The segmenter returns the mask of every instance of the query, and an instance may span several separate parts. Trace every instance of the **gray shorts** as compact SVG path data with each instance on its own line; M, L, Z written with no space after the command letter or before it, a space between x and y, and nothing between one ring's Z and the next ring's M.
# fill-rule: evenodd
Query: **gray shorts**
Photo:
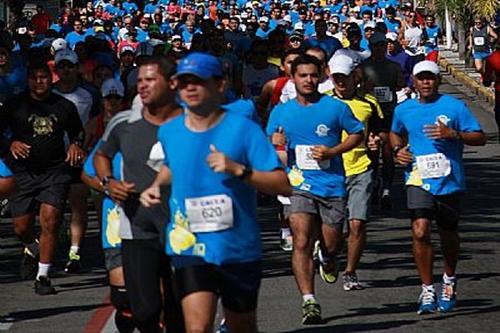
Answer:
M370 203L371 196L373 189L373 169L368 169L368 170L360 174L353 175L346 178L347 200L348 219L350 220L355 219L367 222L369 217L371 204Z
M122 266L122 259L121 248L106 248L108 249L104 249L105 265L106 269L109 271Z
M291 214L298 213L305 213L319 216L324 224L326 224L332 227L342 228L345 220L345 209L346 205L344 197L320 197L307 192L297 191L294 190L292 196L289 197L291 204L289 205L284 205L284 210L285 218L288 218Z

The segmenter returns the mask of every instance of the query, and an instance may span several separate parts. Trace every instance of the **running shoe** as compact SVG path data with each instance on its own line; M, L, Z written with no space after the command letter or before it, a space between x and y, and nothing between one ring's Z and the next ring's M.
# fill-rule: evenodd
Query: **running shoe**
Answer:
M68 262L67 262L64 270L66 273L73 274L79 273L81 269L80 256L79 254L71 250L70 250L69 254L69 258Z
M284 237L281 234L280 236L280 246L282 250L289 252L293 250L293 239L292 235L291 235Z
M364 287L359 283L358 278L356 273L344 273L343 276L343 288L345 291L360 290L364 289Z
M130 333L134 332L135 328L132 318L131 314L129 312L119 311L121 310L116 310L114 320L115 318L115 325L118 330L119 333Z
M337 281L338 273L338 267L334 257L330 258L329 257L328 263L325 262L325 258L323 256L321 249L318 244L318 250L317 250L319 261L319 270L320 276L323 280L325 282L329 284L333 284ZM333 268L334 269L327 270L326 271L325 266L332 266L332 262L334 263Z
M36 256L26 247L25 247L23 252L23 256L21 260L20 269L20 275L21 279L26 280L33 280L36 276L38 269L38 265L39 257L37 254Z
M454 282L446 283L443 282L442 284L440 296L438 300L438 305L439 311L444 313L449 312L455 307L456 303L456 290L457 284L455 280Z
M54 294L56 293L55 288L51 286L51 282L49 278L46 276L40 276L39 278L35 280L35 293L39 295L49 295Z
M417 313L417 314L421 315L422 314L432 313L436 311L437 309L436 299L436 295L433 289L431 290L428 289L423 287L421 293L419 297L419 307Z
M220 323L218 329L217 328L216 333L229 333L229 328L226 323L225 318L223 318Z
M321 308L319 304L313 299L309 299L311 300L305 301L302 305L302 324L307 325L321 324L322 323L321 312Z

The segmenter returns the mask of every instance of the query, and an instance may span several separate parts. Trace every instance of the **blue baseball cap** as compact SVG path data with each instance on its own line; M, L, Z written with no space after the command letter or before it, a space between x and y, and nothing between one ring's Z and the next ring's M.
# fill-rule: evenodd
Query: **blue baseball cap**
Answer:
M181 75L188 74L196 76L204 80L208 80L212 77L223 77L222 65L220 61L215 57L209 54L197 52L194 52L181 59L177 66L177 72L175 76L177 77Z

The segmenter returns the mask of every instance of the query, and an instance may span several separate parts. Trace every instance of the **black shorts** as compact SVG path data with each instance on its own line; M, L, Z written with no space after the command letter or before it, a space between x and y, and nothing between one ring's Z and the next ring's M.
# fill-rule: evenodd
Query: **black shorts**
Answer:
M179 268L175 268L174 273L175 280L181 299L192 293L202 291L207 291L212 292L220 296L223 306L229 310L238 313L245 313L253 311L257 308L258 295L261 279L261 261L247 263L229 264L219 266L211 264L193 265Z
M39 203L44 203L55 207L60 210L64 210L64 205L68 195L69 186L71 181L71 176L63 169L55 169L42 172L37 173L25 171L15 173L14 176L16 183L16 189L9 199L9 204L11 211L12 217L18 217L26 214L35 212Z
M83 184L82 180L81 179L81 174L83 170L83 167L79 166L80 167L75 167L67 166L66 169L67 169L67 173L70 174L71 178L71 184Z
M458 222L460 215L460 208L462 192L445 195L434 195L427 191L415 186L409 186L407 189L407 206L410 211L412 221L421 218L425 218L430 220L435 219L438 226L439 226L447 230L456 230L458 226Z

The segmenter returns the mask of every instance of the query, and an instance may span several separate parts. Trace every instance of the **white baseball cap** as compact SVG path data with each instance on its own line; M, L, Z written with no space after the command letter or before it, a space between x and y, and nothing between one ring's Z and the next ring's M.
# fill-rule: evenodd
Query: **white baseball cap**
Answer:
M439 66L434 62L426 60L425 60L416 64L413 69L413 75L415 76L421 73L425 72L429 72L435 75L439 75L440 71Z
M398 41L398 35L396 33L392 32L388 32L386 35L386 39L390 41Z
M101 89L102 96L105 97L112 95L118 95L122 97L124 97L124 87L122 83L120 81L113 78L109 78L103 82Z
M292 21L291 16L289 15L285 15L283 18L284 21L291 23Z
M346 55L340 54L342 55L336 55L332 57L328 63L329 68L332 75L335 74L342 74L347 76L350 75L355 68L356 67L354 62L352 58Z
M263 16L259 19L259 23L262 22L269 23L269 18L267 16Z
M51 49L54 54L59 51L62 50L67 49L67 46L68 44L65 39L61 38L58 38L54 40L51 45Z
M60 62L65 60L70 62L73 64L77 64L78 62L78 57L76 53L72 50L68 49L64 49L57 52L56 51L55 58L55 63L57 66Z
M294 30L304 30L304 26L302 22L297 22L294 26Z
M136 52L135 48L129 45L127 45L123 47L122 48L120 51L120 55L124 54L126 52L130 52L134 54L134 56Z

